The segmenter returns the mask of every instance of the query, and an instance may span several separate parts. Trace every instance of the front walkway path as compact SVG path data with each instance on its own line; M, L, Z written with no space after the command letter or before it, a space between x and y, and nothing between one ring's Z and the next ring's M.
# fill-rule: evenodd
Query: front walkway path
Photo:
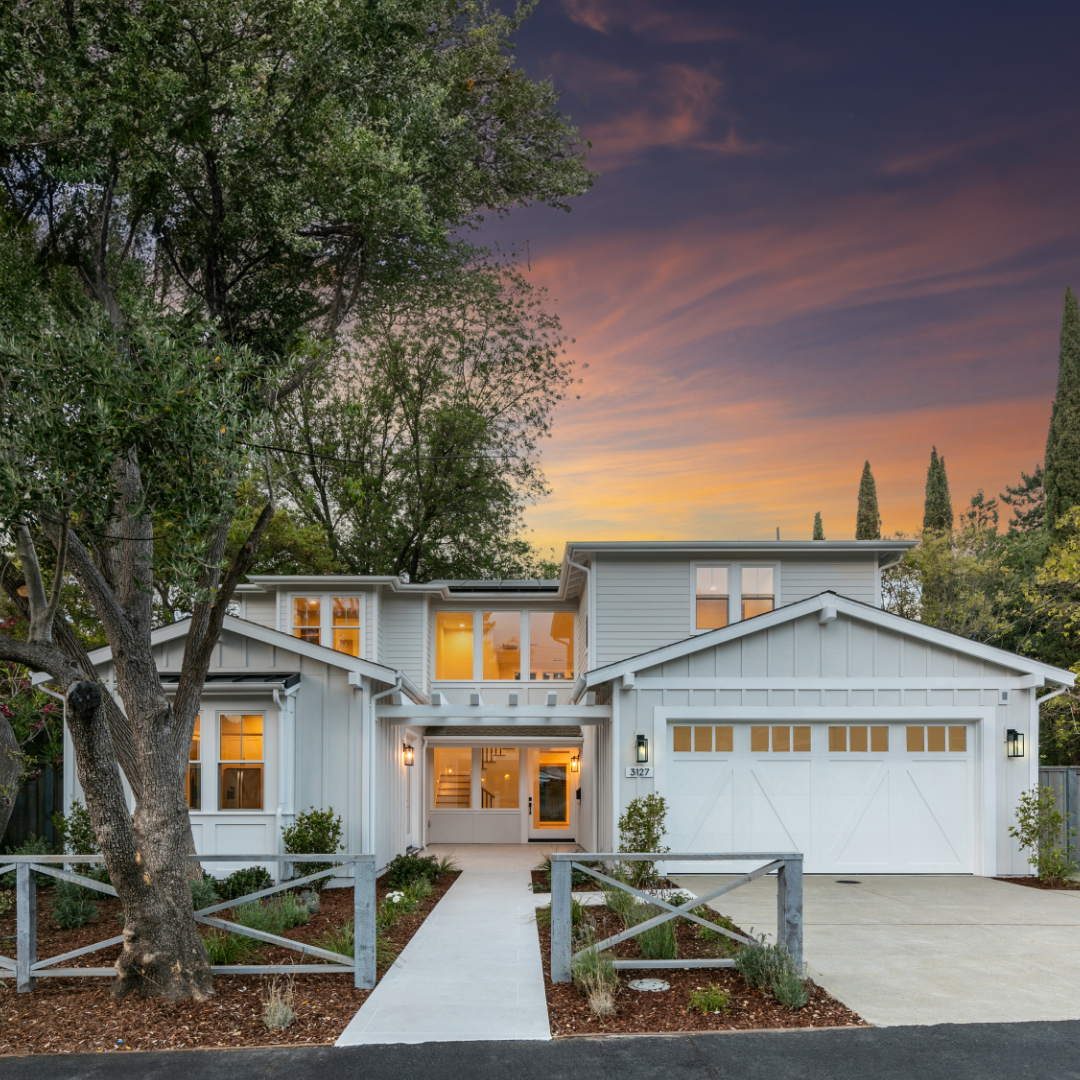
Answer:
M550 1033L538 937L534 923L535 907L548 899L528 892L529 872L547 851L578 850L576 845L431 845L426 853L442 855L451 851L464 872L430 915L338 1039L337 1045L493 1040L548 1040Z

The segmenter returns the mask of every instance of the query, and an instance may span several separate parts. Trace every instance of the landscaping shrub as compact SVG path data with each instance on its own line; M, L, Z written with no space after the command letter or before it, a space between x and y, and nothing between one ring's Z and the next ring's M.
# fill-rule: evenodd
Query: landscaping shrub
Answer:
M310 914L293 893L287 892L272 897L239 905L232 909L234 920L241 925L269 934L279 935L285 930L310 922Z
M222 899L216 889L213 878L206 876L189 881L194 909L198 910L206 908L218 903Z
M543 872L547 885L546 889L542 886L533 886L533 892L550 891L551 887L551 869L552 865L550 853L547 853L534 868L535 871ZM592 878L582 870L572 867L571 872L571 887L593 883L599 888L601 883ZM595 861L588 861L580 864L591 868L600 865Z
M698 939L713 946L713 952L720 957L733 956L741 946L739 942L717 931L711 931L698 925L697 932ZM736 931L733 921L729 918L711 913L707 910L698 909L698 914L702 917L729 931Z
M725 1012L731 1005L731 993L714 984L709 984L708 986L690 991L688 1009L697 1011L704 1014Z
M246 963L256 954L258 946L252 939L230 932L218 929L202 930L210 965L233 965Z
M587 906L571 896L571 926L575 927L584 924L588 918ZM551 904L537 908L535 916L538 926L549 929L551 924Z
M210 878L215 890L222 900L232 900L271 887L274 880L264 867L254 867L246 869L238 870L224 879L216 880Z
M393 889L403 889L418 878L422 878L432 884L446 871L441 869L439 860L434 856L420 856L414 853L396 856L388 865L381 879L383 883Z
M460 865L457 863L453 851L440 857L437 862L438 876L445 874L460 872Z
M55 879L55 884L49 901L54 922L62 929L73 929L85 925L98 917L99 910L93 899L93 891L71 882Z
M609 885L603 891L606 907L617 915L628 925L631 925L627 920L635 917L631 913L641 906L637 898L624 890ZM640 919L635 919L634 922L640 922Z
M1041 786L1021 793L1016 811L1017 825L1009 828L1009 835L1019 840L1021 849L1028 852L1028 860L1040 879L1047 882L1066 881L1077 868L1075 857L1076 846L1073 842L1076 835L1076 829L1069 829L1066 846L1061 847L1060 840L1064 818L1056 806L1052 787Z
M0 917L6 916L14 909L15 901L15 894L14 890L8 889L0 889Z
M305 890L299 895L299 900L303 905L310 915L318 914L321 908L321 900L318 892L314 890Z
M50 855L54 852L45 838L31 833L24 843L14 848L5 848L4 855ZM16 885L16 872L12 871L0 878L0 887L14 889ZM38 887L46 886L57 880L46 875L35 873L34 879Z
M340 927L331 927L323 936L319 943L326 950L353 957L355 948L354 921L350 919ZM394 962L400 947L385 938L382 932L377 929L376 936L376 968L384 969Z
M88 811L80 801L74 800L71 804L68 816L60 812L54 813L52 818L57 837L57 846L63 853L78 855L100 855L100 849L93 829Z
M296 854L332 854L344 849L341 840L343 829L341 816L334 816L332 805L325 811L312 808L299 814L292 825L281 829L285 853ZM294 877L303 877L339 866L337 862L307 862L294 865ZM323 878L310 884L312 889L319 891L327 884L329 878Z
M595 1015L609 1016L615 1013L614 996L619 984L613 960L609 952L587 948L594 943L590 939L585 949L574 958L571 965L571 977L574 984L588 999L591 1012Z
M414 906L430 896L433 891L433 887L430 881L425 878L416 878L402 889L404 895Z
M634 940L637 941L644 957L648 959L676 959L678 954L674 919L669 919L634 936ZM635 903L623 917L627 929L663 914L664 910L654 905Z
M735 966L748 986L767 990L782 1004L791 1009L800 1009L810 1000L805 985L805 975L782 944L768 945L763 938L760 942L740 947L735 955Z
M620 840L619 853L662 853L671 850L661 843L666 832L665 822L667 807L663 796L654 793L631 800L618 822ZM634 886L641 889L656 888L659 884L659 877L654 863L648 862L622 863L623 871Z
M294 983L292 978L279 981L278 977L274 977L269 983L263 997L264 1006L263 1019L265 1027L271 1031L283 1030L292 1024L296 1016L294 1007L295 995Z
M409 899L403 891L395 891L388 894L376 910L376 927L377 933L382 933L391 928L403 915L411 913L415 908L415 902Z

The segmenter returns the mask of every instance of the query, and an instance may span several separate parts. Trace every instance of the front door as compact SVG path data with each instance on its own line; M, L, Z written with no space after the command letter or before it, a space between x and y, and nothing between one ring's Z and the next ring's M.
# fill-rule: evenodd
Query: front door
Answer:
M578 773L573 769L578 751L535 749L530 751L530 787L528 833L530 839L570 840L575 838Z

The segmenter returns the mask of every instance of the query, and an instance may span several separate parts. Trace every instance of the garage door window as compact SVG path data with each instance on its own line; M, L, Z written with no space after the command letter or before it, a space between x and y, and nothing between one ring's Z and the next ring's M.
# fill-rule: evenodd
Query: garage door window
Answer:
M733 726L674 726L673 731L673 750L677 753L729 753L733 751Z
M880 727L852 726L853 727L829 726L829 752L851 752L856 753L870 751L876 753L887 752L889 747L888 727Z
M751 752L757 753L778 752L809 752L811 748L811 728L807 726L781 726L765 727L751 726Z
M934 726L914 727L908 726L907 731L907 751L912 752L947 752L966 752L966 728L961 726L957 727Z

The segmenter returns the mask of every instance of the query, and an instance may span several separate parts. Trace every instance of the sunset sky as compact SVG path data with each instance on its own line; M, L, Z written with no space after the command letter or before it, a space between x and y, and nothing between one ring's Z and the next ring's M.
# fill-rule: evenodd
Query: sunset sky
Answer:
M810 539L814 510L821 510L828 539L853 538L858 480L867 457L876 476L884 532L918 529L931 444L944 454L956 510L980 487L994 496L1042 460L1057 369L1057 345L1064 287L1080 285L1080 5L1063 3L753 4L616 0L543 0L517 39L519 60L530 76L553 78L567 112L593 146L588 160L600 179L568 214L534 207L485 226L484 241L524 249L533 280L549 288L584 375L580 398L560 410L542 461L554 493L527 514L533 542L560 550L566 540L636 538L767 539Z

